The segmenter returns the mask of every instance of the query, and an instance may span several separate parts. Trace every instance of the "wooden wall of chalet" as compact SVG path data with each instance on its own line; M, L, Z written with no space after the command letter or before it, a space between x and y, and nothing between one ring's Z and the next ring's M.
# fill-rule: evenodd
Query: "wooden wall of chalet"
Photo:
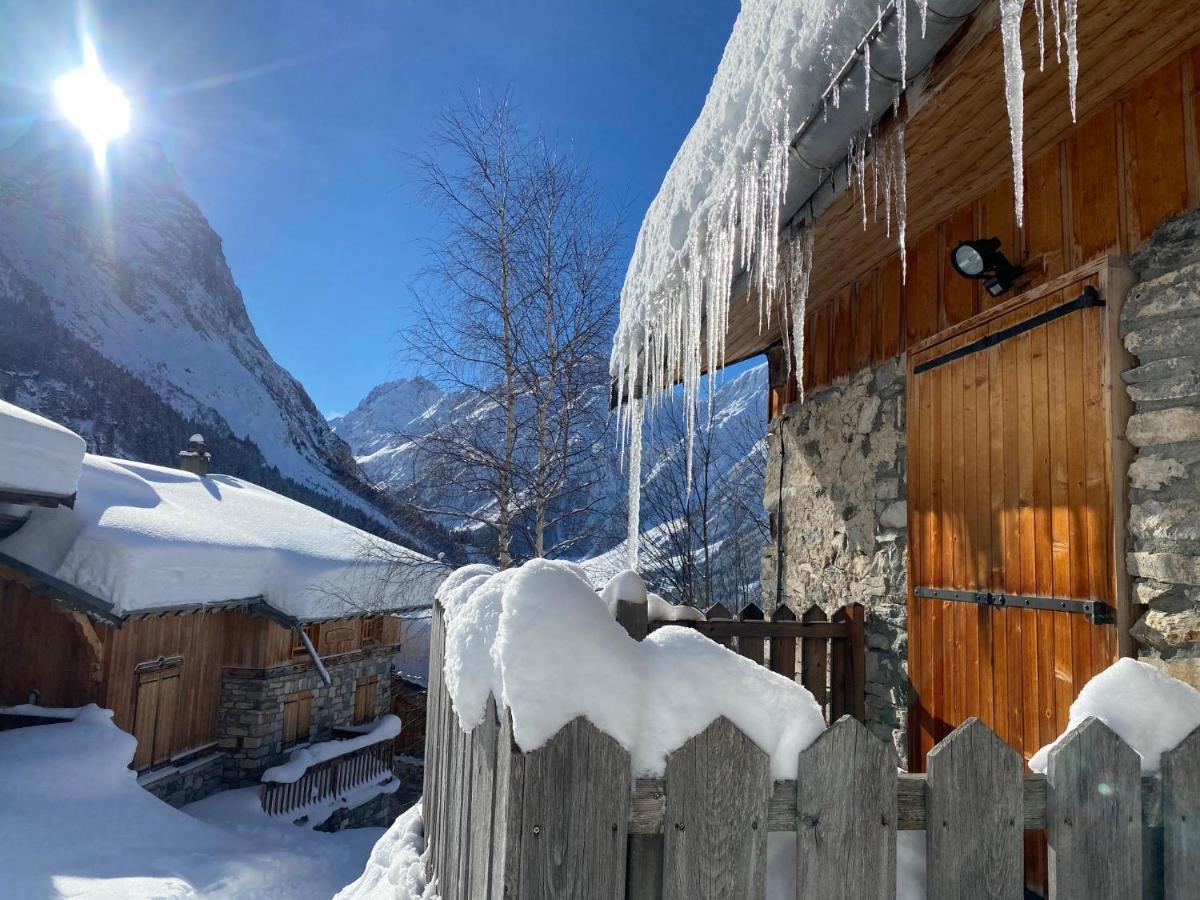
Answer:
M176 730L169 743L171 755L199 747L215 740L222 671L225 667L260 669L289 664L310 665L307 654L293 654L294 632L273 621L232 610L132 617L116 629L90 620L47 597L35 596L24 584L0 577L0 603L5 621L0 628L0 706L26 702L30 689L38 689L42 706L76 707L91 702L113 709L115 725L131 733L135 725L138 666L161 658L182 657ZM324 657L360 650L364 619L343 619L321 624L317 651ZM381 645L399 643L399 619L384 618L376 629Z
M816 224L813 285L806 328L805 385L809 392L887 358L1005 299L994 302L978 284L958 277L948 263L949 250L961 239L994 235L1002 238L1006 254L1031 269L1024 288L1035 287L1106 254L1133 254L1162 219L1200 206L1200 91L1200 31L1193 25L1200 13L1199 0L1080 0L1080 49L1079 122L1072 127L1068 109L1065 65L1056 65L1051 31L1045 72L1039 73L1034 15L1027 9L1023 39L1026 75L1025 225L1017 229L1014 214L1009 141L995 4L985 4L977 18L934 67L926 83L910 89L906 137L909 191L907 281L902 283L895 233L886 237L882 223L862 229L857 197L847 190ZM729 359L752 355L776 338L757 335L757 315L747 308L736 314L730 329ZM773 390L771 415L793 396L794 388Z

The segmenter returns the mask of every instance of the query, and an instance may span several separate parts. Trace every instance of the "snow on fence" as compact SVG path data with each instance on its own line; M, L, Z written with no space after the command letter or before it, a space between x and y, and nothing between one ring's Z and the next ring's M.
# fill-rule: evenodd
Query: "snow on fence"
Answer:
M398 720L393 716L385 716L379 725L369 733L351 740L323 742L297 751L289 762L267 770L262 776L261 806L268 815L288 816L315 805L341 797L373 783L382 783L393 777L393 740L400 731Z
M688 627L790 679L797 676L822 708L828 723L848 713L861 721L865 719L865 610L861 604L854 603L842 607L829 616L815 604L799 616L789 605L780 605L768 619L756 604L747 604L735 618L724 605L718 603L704 612L707 620L650 621L649 630L666 625Z
M850 717L841 718L800 755L795 780L772 781L768 755L723 717L669 756L662 779L633 779L630 756L617 742L580 716L535 751L521 752L514 741L510 715L499 721L492 698L482 722L468 733L460 728L443 679L445 624L440 606L434 616L424 797L429 876L437 879L442 900L489 898L609 898L615 900L723 900L765 897L768 833L795 834L796 900L867 900L896 897L897 831L925 831L929 899L1021 898L1024 874L1023 835L1029 829L1048 830L1052 897L1187 897L1200 878L1200 728L1164 757L1162 780L1141 775L1139 755L1096 718L1074 729L1052 753L1048 776L1025 774L1022 758L977 719L961 725L929 754L927 775L898 772L894 751Z

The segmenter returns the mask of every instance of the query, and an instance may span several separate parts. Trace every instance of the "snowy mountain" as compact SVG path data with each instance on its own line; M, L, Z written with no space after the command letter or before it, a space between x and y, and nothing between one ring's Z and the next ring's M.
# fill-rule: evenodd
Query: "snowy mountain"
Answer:
M66 126L42 122L0 154L0 354L0 396L64 424L83 435L94 452L170 465L189 433L203 431L213 449L215 469L255 481L361 523L392 525L395 516L380 509L344 442L335 436L301 385L273 359L256 334L216 235L157 144L128 140L112 145L107 187L97 177L89 148Z
M751 591L758 577L758 553L765 540L765 515L762 511L766 386L766 365L760 364L718 383L714 397L712 426L700 430L694 450L695 482L707 465L707 487L712 499L707 536L710 551L730 559L716 563L741 590ZM421 438L442 429L493 428L499 442L501 422L489 420L489 404L444 390L422 378L392 381L374 388L350 413L330 420L337 434L349 444L364 475L379 489L404 498L433 488L420 484ZM686 438L680 397L668 399L648 420L642 506L643 557L650 569L678 563L679 554L704 552L693 543L689 550L684 537L695 520L697 503L687 504L686 475ZM589 539L569 554L586 562L598 579L624 567L625 504L627 481L616 442L616 415L605 415L610 397L607 388L598 387L588 401L600 412L595 430L581 437L604 462L599 479L588 487L589 499L575 504L588 510L568 525L589 534ZM440 522L448 529L481 537L476 518L486 517L486 510L464 508L459 517L449 516ZM646 541L658 543L657 552L646 552Z

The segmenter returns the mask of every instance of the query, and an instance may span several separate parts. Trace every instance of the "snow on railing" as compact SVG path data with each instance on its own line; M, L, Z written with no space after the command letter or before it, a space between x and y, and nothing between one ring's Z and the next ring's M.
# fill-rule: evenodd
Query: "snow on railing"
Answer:
M389 714L381 717L372 730L356 737L348 739L317 742L293 751L288 762L265 770L260 780L265 783L294 783L304 776L307 771L318 764L350 754L383 741L390 741L400 734L402 725L398 717Z

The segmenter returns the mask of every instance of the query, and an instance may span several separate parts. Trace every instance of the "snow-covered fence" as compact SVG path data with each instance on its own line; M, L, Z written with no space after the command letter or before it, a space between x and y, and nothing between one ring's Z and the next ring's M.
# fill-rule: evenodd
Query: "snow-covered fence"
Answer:
M309 807L341 797L372 784L377 784L391 778L393 773L393 740L399 732L399 722L387 715L371 732L350 740L323 742L295 752L291 760L264 772L261 793L262 808L268 815L291 816Z
M1139 755L1096 718L1085 721L1052 750L1048 776L1026 774L1021 757L978 720L971 719L929 753L927 774L900 773L893 750L849 716L840 719L799 755L796 779L773 780L768 755L728 720L722 717L668 756L664 778L633 779L629 753L581 716L535 750L523 753L514 741L511 717L489 699L483 721L468 733L460 729L441 671L446 628L440 608L434 616L424 810L429 866L444 899L604 897L613 900L721 900L764 897L767 881L794 883L796 900L894 898L897 893L897 832L924 832L929 900L1022 897L1024 832L1045 829L1049 835L1051 888L1057 898L1191 896L1200 873L1200 728L1165 756L1162 780L1141 774ZM779 854L774 840L768 871L768 835L793 835L794 854Z
M842 607L829 616L815 604L799 616L789 605L780 605L768 618L756 604L749 604L735 617L720 603L706 610L706 620L651 621L650 630L666 625L688 627L789 678L797 676L821 706L830 723L847 713L862 721L865 717L865 610L861 604L854 603Z

